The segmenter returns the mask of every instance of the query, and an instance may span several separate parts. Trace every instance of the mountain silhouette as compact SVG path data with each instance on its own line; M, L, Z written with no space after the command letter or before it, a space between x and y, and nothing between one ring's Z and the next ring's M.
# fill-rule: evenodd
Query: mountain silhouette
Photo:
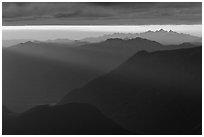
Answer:
M46 45L44 44L58 44L59 47L59 45L70 46L79 46L84 45L89 43L87 42L78 40L62 39L46 40L38 41L40 40L24 39L11 39L9 40L2 40L2 46L5 47L9 47L14 46L20 44L27 43L27 42L29 43L42 44Z
M58 105L74 102L88 103L93 105L100 109L103 113L124 127L132 131L142 134L201 134L202 108L202 47L194 47L196 48L191 48L171 50L157 51L153 52L141 51L132 56L131 58L109 73L89 82L89 83L82 87L74 90L65 96Z
M109 39L100 43L88 44L80 46L75 46L64 44L34 42L30 41L7 48L3 48L2 54L3 68L3 79L2 77L3 85L3 104L7 106L11 110L17 112L22 112L36 105L45 104L51 104L56 103L62 99L70 90L83 86L88 82L112 70L132 56L137 52L143 50L151 52L161 50L169 50L183 48L196 47L192 44L186 43L179 45L164 46L157 42L139 38L129 39L125 40L119 39Z
M161 50L168 50L184 48L189 48L199 46L201 46L201 44L194 45L194 44L187 42L177 45L171 45L165 46L159 43L158 42L143 38L137 37L136 38L130 39L111 38L108 39L99 43L89 44L81 46L80 48L83 48L91 50L95 50L103 52L103 51L112 53L113 55L114 53L121 54L125 54L123 55L129 54L133 55L135 53L142 50L149 51L149 52Z
M62 44L66 44L74 46L79 46L83 45L88 44L88 42L77 40L63 39L56 39L52 40L48 40L44 41L41 42L48 43Z
M54 106L44 105L33 108L15 117L8 119L3 124L3 134L6 135L95 135L102 135L111 134L109 135L115 134L119 135L124 134L133 134L126 130L102 114L98 109L93 106L87 104L77 103L70 103L72 104L67 104L60 106Z
M149 31L141 33L118 33L108 34L98 37L93 37L82 39L82 41L93 42L99 42L104 41L111 38L131 39L138 37L139 37L151 40L156 41L162 44L167 45L176 45L181 44L185 42L189 42L190 43L195 41L199 39L200 39L200 37L194 36L188 34L178 33L171 30L170 31L166 31L162 29L155 31Z
M10 40L2 40L2 47L8 47L16 45L22 43L29 41L33 41L30 39L12 39Z

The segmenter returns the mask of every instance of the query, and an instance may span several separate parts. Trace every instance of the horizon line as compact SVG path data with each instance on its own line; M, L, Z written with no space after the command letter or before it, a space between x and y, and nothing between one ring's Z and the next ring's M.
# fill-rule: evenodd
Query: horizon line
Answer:
M10 36L14 37L18 35L18 37L20 37L21 34L25 36L25 33L29 35L31 34L31 35L42 32L45 34L49 34L51 32L57 36L57 35L61 35L62 37L66 35L66 36L75 37L74 36L79 37L85 37L99 36L108 34L121 33L128 33L132 34L139 33L143 33L149 31L154 31L152 32L158 31L162 29L167 32L172 31L179 33L187 34L193 36L202 37L202 25L130 25L125 26L123 25L117 25L111 26L103 25L99 26L93 25L72 25L66 26L58 25L60 26L53 25L55 26L51 25L38 26L34 25L35 26L2 26L2 29L3 39L12 39L14 38L9 38ZM33 39L38 39L37 36ZM74 35L72 36L71 33L72 33ZM17 39L21 39L21 38L17 38Z

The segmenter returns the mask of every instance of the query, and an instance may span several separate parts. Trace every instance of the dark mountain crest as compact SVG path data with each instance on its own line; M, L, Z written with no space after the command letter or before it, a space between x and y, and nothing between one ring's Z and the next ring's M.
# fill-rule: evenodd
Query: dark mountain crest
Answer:
M43 43L43 42L35 40L31 41L29 41L23 42L11 47L11 48L17 46L24 46L31 45L35 45Z
M134 38L129 38L131 39L127 38L123 39L121 38L110 38L104 41L105 42L112 42L116 41L125 42L131 42L129 41L133 42L131 41L140 42L151 42L156 43L162 45L160 43L155 41L144 38L142 38L138 36Z
M19 43L22 44L31 44L35 42L32 41L26 41L28 42Z
M119 38L109 38L105 41L123 41L123 39Z

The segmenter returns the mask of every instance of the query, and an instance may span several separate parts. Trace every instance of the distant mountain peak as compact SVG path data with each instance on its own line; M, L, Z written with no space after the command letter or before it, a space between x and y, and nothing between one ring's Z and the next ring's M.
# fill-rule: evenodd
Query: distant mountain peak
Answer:
M175 32L171 30L170 30L169 32Z
M161 29L154 32L169 32L165 30L163 30L165 29Z
M28 41L26 42L20 44L32 44L34 42L30 41Z
M119 38L116 40L120 39L124 40L125 39L133 39L137 37L143 38L154 41L158 42L165 45L178 45L185 42L190 42L190 43L195 41L199 39L200 37L187 34L181 33L176 32L172 30L168 30L168 31L161 28L160 30L153 31L149 30L145 32L137 33L118 33L108 34L98 37L92 37L83 39L83 41L87 41L90 42L95 43L103 41L106 41L108 39Z

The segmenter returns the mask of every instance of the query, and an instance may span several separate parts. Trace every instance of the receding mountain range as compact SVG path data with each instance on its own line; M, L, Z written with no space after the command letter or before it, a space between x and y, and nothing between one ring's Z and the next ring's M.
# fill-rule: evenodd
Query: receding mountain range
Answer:
M100 42L84 44L76 46L62 42L48 42L30 41L2 49L2 82L3 86L2 90L3 112L3 133L6 134L201 134L202 123L202 48L199 42L195 44L189 43L184 43L177 45L164 45L152 40L137 37L132 39L110 38ZM44 104L54 104L54 106L42 105ZM21 112L19 114L12 112Z
M30 42L38 44L39 43L48 44L52 44L50 45L55 44L61 45L72 46L78 46L86 44L88 44L88 42L76 40L65 39L61 39L49 40L43 41L28 39L12 39L10 40L2 40L2 46L5 47L9 47L14 46L20 44L27 43L27 42L29 43Z
M131 39L138 37L139 37L147 39L154 41L156 41L164 45L170 45L181 44L185 42L189 42L190 43L196 41L202 42L199 40L202 38L195 36L193 36L188 34L178 33L171 30L170 31L166 31L162 29L161 29L157 31L149 31L141 33L117 33L106 35L100 37L96 37L86 38L81 41L95 42L99 42L104 41L111 38Z
M14 111L22 112L31 107L39 104L52 103L56 103L72 89L83 86L85 84L89 81L112 70L125 61L137 52L143 50L150 52L160 50L167 50L183 48L196 47L192 44L186 43L180 45L164 46L159 43L145 39L139 38L123 40L118 38L116 39L111 39L98 43L89 44L81 46L66 46L66 44L52 44L36 42L29 42L23 43L7 48L3 48L3 103Z
M2 47L8 47L16 45L22 43L29 41L33 41L30 39L12 39L10 40L2 40Z
M53 44L53 43L58 44L65 44L69 45L76 46L84 45L90 43L96 43L104 41L108 39L114 38L125 39L133 39L137 37L142 37L140 38L148 39L154 41L156 41L164 45L174 45L181 44L186 42L200 45L201 42L202 44L202 38L195 36L190 35L188 34L178 33L171 30L170 31L166 31L162 29L155 31L149 31L141 33L118 33L108 34L98 37L88 37L80 40L62 39L58 39L41 41L26 39L7 40L3 40L3 47L7 47L14 46L14 45L30 41L38 43L38 42L42 43L46 43Z

